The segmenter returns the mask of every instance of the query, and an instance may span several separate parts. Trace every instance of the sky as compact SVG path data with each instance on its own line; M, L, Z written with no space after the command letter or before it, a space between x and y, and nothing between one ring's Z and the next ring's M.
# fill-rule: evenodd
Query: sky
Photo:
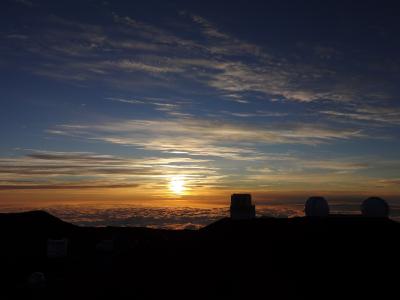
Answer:
M400 24L396 3L391 1L124 1L69 1L5 0L0 3L0 201L3 206L18 206L106 202L177 207L191 204L205 208L229 203L229 195L235 192L250 192L259 203L281 204L319 194L332 199L359 199L375 195L384 197L395 203L400 194L400 57Z

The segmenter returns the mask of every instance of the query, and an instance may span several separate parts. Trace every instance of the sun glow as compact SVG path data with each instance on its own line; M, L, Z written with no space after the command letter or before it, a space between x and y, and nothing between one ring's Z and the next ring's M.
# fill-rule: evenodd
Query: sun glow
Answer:
M171 191L172 192L177 195L182 195L185 190L185 181L183 177L179 176L175 176L170 179L169 188Z

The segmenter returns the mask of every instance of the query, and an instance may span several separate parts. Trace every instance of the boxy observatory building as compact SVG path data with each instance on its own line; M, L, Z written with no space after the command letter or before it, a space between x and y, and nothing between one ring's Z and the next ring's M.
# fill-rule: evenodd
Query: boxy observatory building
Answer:
M231 196L231 200L230 213L231 219L238 220L244 220L251 219L255 218L256 213L255 212L255 206L252 202L251 195L249 194L232 194Z

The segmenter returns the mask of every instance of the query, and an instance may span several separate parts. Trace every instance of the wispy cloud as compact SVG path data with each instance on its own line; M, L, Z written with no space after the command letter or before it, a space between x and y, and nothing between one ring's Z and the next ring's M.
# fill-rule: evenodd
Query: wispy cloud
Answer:
M5 185L0 185L0 190L59 190L57 189L68 190L74 189L76 190L89 189L118 188L135 188L140 185L134 184L103 184L95 182L91 184L70 184L66 183L61 185L53 184L35 184L27 185L19 184L9 185L11 184Z
M165 183L172 175L183 174L188 178L188 184L192 183L207 182L208 176L216 178L218 169L209 165L210 160L176 156L174 157L161 157L127 158L110 155L104 155L88 152L63 152L41 151L29 151L26 155L15 158L0 158L0 190L23 189L77 189L100 188L131 188L139 186L143 188L157 181Z
M190 114L183 112L183 106L187 106L190 105L190 102L186 100L174 100L163 98L146 97L139 99L128 99L116 97L107 97L106 100L123 103L127 104L138 105L148 105L152 106L155 110L164 112L169 115L174 116L189 117Z
M16 39L17 49L30 52L44 60L37 64L33 63L24 67L37 74L60 80L83 81L99 81L123 88L141 87L144 83L155 86L157 85L174 90L183 89L186 81L202 84L204 88L232 95L240 98L242 93L249 92L261 93L267 99L278 97L291 101L303 102L322 101L335 101L346 102L359 101L366 96L375 97L373 92L366 85L369 81L354 75L350 78L333 67L312 62L306 64L278 56L271 50L237 38L231 33L224 32L216 25L201 16L183 12L177 22L193 31L198 31L207 38L205 42L194 37L184 37L167 26L155 25L143 22L128 16L123 16L113 13L113 24L107 27L68 20L53 16L44 21L50 24L39 31L13 33L29 37L25 39ZM319 46L319 53L325 57L335 49Z
M393 185L394 186L400 186L400 178L395 178L393 179L383 179L379 181L379 183L385 185L385 186L389 186Z
M372 122L378 124L385 124L400 125L400 108L396 107L379 107L368 105L361 105L357 106L353 106L340 110L323 110L319 112L326 115L332 118L343 120L349 120L361 122L366 122L370 123Z
M274 125L230 122L226 121L216 121L203 119L185 118L186 119L134 120L129 120L95 124L69 124L57 126L55 130L49 130L50 133L74 136L86 139L98 140L116 144L136 146L143 149L170 152L180 151L192 155L214 156L237 160L255 160L263 158L263 154L255 148L260 144L315 144L324 143L338 139L360 138L364 136L359 130L348 128L342 128L316 127L311 124L303 124L299 123Z

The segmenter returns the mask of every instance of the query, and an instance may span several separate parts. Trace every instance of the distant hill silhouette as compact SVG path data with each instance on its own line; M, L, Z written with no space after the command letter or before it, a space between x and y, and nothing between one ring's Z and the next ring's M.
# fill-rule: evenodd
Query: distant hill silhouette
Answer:
M400 224L385 218L368 218L360 216L345 216L333 215L326 218L308 217L288 218L258 218L250 220L234 220L224 218L199 230L166 230L143 228L106 227L100 228L81 227L69 224L45 212L35 211L23 213L0 214L1 247L0 251L2 299L32 298L65 299L77 298L88 299L233 299L362 299L368 296L377 299L388 299L392 292L397 292L397 276L391 272L399 267L400 253L399 249ZM47 239L57 239L68 238L68 254L67 258L53 259L46 257ZM46 284L35 288L28 279L35 272L40 272L32 278L45 278Z
M69 223L63 221L47 212L43 211L27 211L29 212L15 213L0 213L0 226L10 226L17 230L31 230L35 229L41 232L41 233L45 233L50 231L60 233L64 230L73 229L75 226Z

